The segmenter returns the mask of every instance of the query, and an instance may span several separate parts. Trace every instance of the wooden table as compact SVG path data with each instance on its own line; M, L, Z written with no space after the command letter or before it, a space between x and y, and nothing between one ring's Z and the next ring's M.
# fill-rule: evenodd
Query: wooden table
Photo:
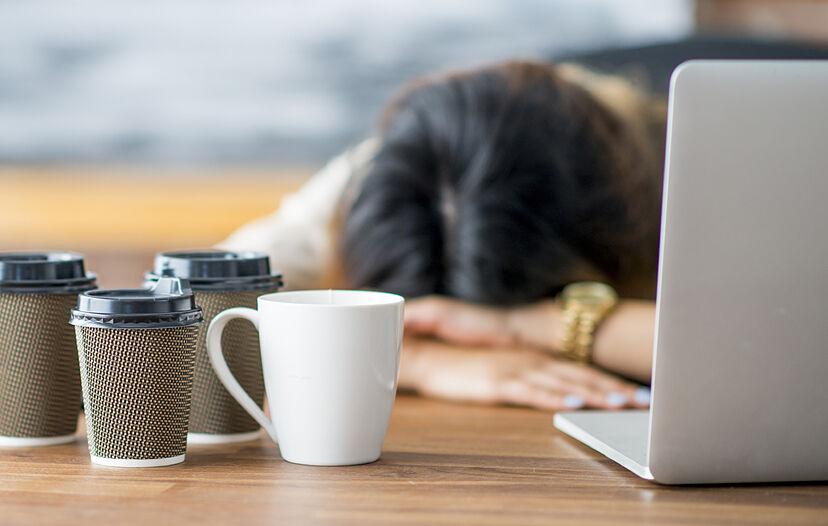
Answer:
M145 526L168 524L546 524L557 522L584 524L828 524L828 485L796 484L773 486L666 487L648 483L555 430L550 413L518 408L465 406L407 396L399 396L380 461L367 466L329 468L294 465L281 460L276 446L264 438L243 445L190 446L185 464L160 468L128 469L91 466L84 439L72 445L0 450L0 524L141 524Z
M828 524L828 486L813 484L723 487L664 487L643 481L598 454L554 430L550 413L526 409L466 406L401 395L397 402L381 460L371 465L336 468L311 467L289 464L280 459L277 447L264 438L243 445L191 446L184 464L165 468L123 469L91 466L84 439L71 445L23 449L0 449L0 524L82 524L96 526L115 524L165 525L170 524L452 524L547 524L556 522L587 524L821 524ZM162 247L138 247L130 251L88 250L87 268L99 273L101 287L139 286L144 271L151 268L153 252Z

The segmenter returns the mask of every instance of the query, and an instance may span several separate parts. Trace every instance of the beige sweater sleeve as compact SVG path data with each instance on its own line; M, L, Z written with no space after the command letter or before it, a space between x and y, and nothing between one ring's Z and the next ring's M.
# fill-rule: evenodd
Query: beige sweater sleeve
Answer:
M285 197L278 210L269 215L252 221L242 226L226 239L218 244L217 248L228 250L254 250L264 252L270 256L272 269L282 273L286 288L291 290L318 288L334 254L332 243L331 227L337 208L351 178L355 171L369 162L377 150L377 140L367 140L332 160L296 192Z

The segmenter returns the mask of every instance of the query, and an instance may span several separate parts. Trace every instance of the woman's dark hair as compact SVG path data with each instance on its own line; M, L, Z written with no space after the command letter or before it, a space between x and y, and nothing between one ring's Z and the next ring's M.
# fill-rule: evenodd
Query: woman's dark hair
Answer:
M657 251L660 180L658 150L642 137L639 129L605 106L578 84L565 80L554 65L512 62L463 74L452 74L416 83L388 108L381 130L379 150L357 183L355 196L343 219L341 245L345 277L352 287L386 290L411 297L437 293L479 303L507 305L526 303L556 294L565 284L582 279L604 280L623 290L632 282L654 276Z

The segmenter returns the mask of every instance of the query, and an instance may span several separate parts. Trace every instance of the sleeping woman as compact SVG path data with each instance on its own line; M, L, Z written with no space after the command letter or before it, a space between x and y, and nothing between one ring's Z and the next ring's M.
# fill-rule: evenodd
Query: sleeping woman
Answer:
M522 405L546 409L647 407L647 389L651 368L665 114L663 102L651 99L620 78L599 75L571 65L509 62L470 71L430 76L413 82L386 108L377 134L333 160L270 215L245 225L220 244L221 249L266 251L293 289L329 287L384 290L406 296L406 329L399 387L450 400Z

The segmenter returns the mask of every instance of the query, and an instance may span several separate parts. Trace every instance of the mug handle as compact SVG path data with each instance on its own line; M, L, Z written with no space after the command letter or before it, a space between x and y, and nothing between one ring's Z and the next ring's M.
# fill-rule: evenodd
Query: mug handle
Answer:
M278 442L275 427L262 410L244 390L232 374L224 358L221 343L223 330L229 321L240 318L250 321L259 331L259 314L257 310L249 308L239 307L225 310L214 317L209 326L206 337L207 352L213 368L217 376L232 397L249 413L252 418L262 426L274 442Z

